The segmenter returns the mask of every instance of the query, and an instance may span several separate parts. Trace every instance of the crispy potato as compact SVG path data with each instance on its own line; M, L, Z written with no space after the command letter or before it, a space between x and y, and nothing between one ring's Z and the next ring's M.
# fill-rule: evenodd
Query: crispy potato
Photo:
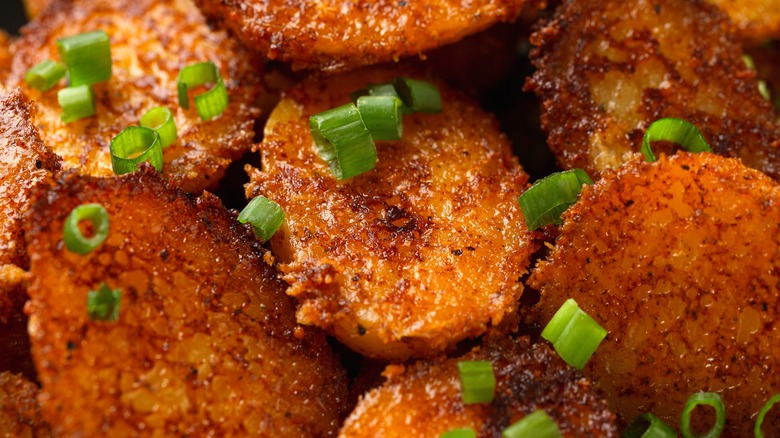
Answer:
M746 165L763 171L775 179L780 178L780 135L773 106L759 95L754 72L744 65L740 46L733 35L733 26L722 13L702 1L648 0L568 0L557 10L554 19L532 37L532 42L539 47L531 53L538 70L526 85L543 100L542 126L548 133L548 142L563 168L583 168L594 176L608 168L616 168L630 156L629 152L639 150L645 130L654 121L663 117L685 118L698 126L716 153L741 158Z
M28 19L33 19L43 11L47 6L53 2L53 0L22 0Z
M253 104L262 90L257 78L260 74L252 60L256 57L222 32L212 31L190 0L58 0L23 30L23 35L13 44L14 58L9 82L25 87L25 91L41 107L35 119L45 142L64 159L65 166L95 176L113 175L109 150L110 140L127 126L137 125L141 116L152 107L165 106L173 111L180 138L165 151L165 167L163 173L187 191L196 193L216 185L229 163L252 147L254 119L258 114ZM61 122L56 88L44 93L26 87L23 78L29 68L46 59L59 59L55 42L58 38L101 29L112 37L113 75L109 82L93 86L98 96L97 116L66 124ZM187 111L179 107L176 82L179 71L187 65L208 60L215 62L225 80L231 102L224 114L212 121L202 122L193 106Z
M11 39L9 35L4 30L0 29L0 87L5 83L7 72L10 67L12 59L10 48Z
M640 413L652 412L676 426L687 398L696 391L717 391L724 397L727 419L726 436L751 436L756 413L780 385L780 347L776 341L780 323L776 321L780 306L777 274L780 270L780 232L780 186L759 172L745 167L739 161L710 154L680 153L651 164L636 157L615 173L606 171L601 181L583 190L580 200L564 214L564 221L551 256L534 270L529 285L542 291L536 320L544 325L567 298L574 298L583 309L610 332L587 365L585 372L602 386L612 406L627 422ZM764 430L780 430L780 416L774 416Z
M780 37L780 0L706 0L725 11L738 28L740 36L749 41L762 41L768 39Z
M0 174L0 323L6 324L11 316L20 310L26 298L24 291L25 274L29 261L26 253L22 226L23 214L29 206L31 193L34 187L51 177L52 173L59 169L60 161L43 143L36 129L31 122L34 113L33 106L18 89L10 90L0 86L0 166L2 170Z
M0 372L0 435L7 437L33 437L42 438L52 436L49 426L42 419L36 397L39 391L36 385L20 376L7 372Z
M284 287L253 234L208 193L196 200L166 185L149 166L143 172L119 178L104 179L70 174L42 196L27 215L27 235L33 278L30 288L29 329L41 386L42 413L57 435L171 436L322 436L335 435L347 395L345 374L322 333L313 328L303 329L294 322L294 301L285 295ZM100 202L110 214L110 231L105 243L84 257L66 250L63 244L63 221L76 205ZM116 322L91 321L87 312L87 293L103 284L122 291L119 318Z
M457 41L466 36L483 30L495 23L514 20L521 12L526 0L421 1L417 0L400 1L390 0L344 2L331 0L319 2L300 0L236 0L227 2L220 0L196 0L204 13L236 32L248 45L265 53L268 58L291 62L294 68L340 69L394 60L404 56L421 54L428 50Z
M377 143L379 162L374 170L345 181L337 181L317 152L307 125L309 116L348 102L350 92L372 82L385 82L409 71L373 69L320 80L312 79L291 90L271 114L261 147L264 171L249 168L248 197L263 195L279 203L286 213L286 222L271 242L291 286L288 293L299 299L298 322L325 328L349 347L368 356L391 359L431 355L451 347L456 341L478 335L513 311L523 290L519 277L525 273L535 246L525 225L516 200L529 180L511 153L509 144L492 117L447 88L440 87L444 102L444 113L405 115L403 141Z
M578 372L568 366L548 347L542 344L530 345L528 339L496 338L459 358L422 361L406 367L394 365L386 369L389 380L382 386L367 393L346 421L340 433L340 437L439 437L450 429L470 427L481 437L499 436L506 427L539 409L544 410L556 423L564 436L594 436L603 437L618 436L614 413L607 411L606 402L593 384ZM491 404L463 405L457 367L460 360L487 360L492 363L496 380L495 398Z

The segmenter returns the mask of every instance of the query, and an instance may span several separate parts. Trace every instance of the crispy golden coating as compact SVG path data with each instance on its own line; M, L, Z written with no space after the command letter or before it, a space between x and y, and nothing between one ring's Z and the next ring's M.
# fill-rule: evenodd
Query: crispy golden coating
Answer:
M246 187L249 198L262 194L280 204L286 213L286 222L271 242L291 287L288 293L299 299L298 322L325 328L349 347L368 356L389 359L436 354L464 338L476 336L514 310L523 287L519 280L529 265L529 257L536 247L525 225L516 200L529 179L511 154L509 144L494 119L469 101L442 86L444 113L405 115L402 141L377 143L379 162L375 170L339 183L317 153L308 126L309 116L349 102L349 93L372 82L385 82L408 71L371 69L320 80L312 79L291 90L271 114L261 146L264 172L249 168L251 183Z
M208 192L197 200L169 187L147 166L145 172L110 180L72 174L42 196L28 214L27 236L33 277L30 288L29 328L38 375L42 385L42 413L57 435L170 436L334 436L346 398L346 376L322 333L313 328L303 329L294 322L294 301L285 295L283 286L248 226L243 226ZM111 223L107 241L86 257L65 250L62 239L63 221L75 206L99 201L108 211ZM87 293L103 283L123 291L118 322L91 321L87 314Z
M475 0L467 2L448 0L431 1L363 0L347 2L332 0L314 2L305 0L196 0L205 14L217 20L234 31L249 45L265 53L268 58L291 62L294 68L341 69L397 59L404 56L421 54L428 50L457 41L466 36L483 30L495 23L514 20L520 13L527 0Z
M11 64L12 58L10 48L11 38L4 30L0 29L0 87L5 83L7 74Z
M780 242L780 186L761 173L743 166L739 161L710 154L681 153L649 165L637 157L615 173L607 171L595 186L585 188L578 203L567 211L553 252L533 272L530 285L541 290L538 321L544 325L567 298L574 298L583 309L610 332L588 364L585 372L602 386L612 406L627 422L640 413L652 412L676 426L689 394L699 391L721 392L726 406L728 436L751 436L756 412L780 387L780 348L776 341L780 326L776 318L780 311L778 278ZM770 415L765 430L780 430L780 417Z
M759 95L755 74L743 63L741 48L733 35L733 26L722 13L700 0L568 0L557 10L554 19L532 37L532 42L539 47L532 52L533 60L538 69L526 85L542 99L542 126L548 133L548 142L563 168L584 168L593 176L608 168L616 168L630 156L629 152L639 150L644 132L651 123L662 117L676 117L686 119L698 126L715 152L724 155L741 158L746 165L763 171L775 179L780 178L780 135L773 106Z
M33 106L18 89L6 89L0 84L0 323L7 323L9 317L20 310L25 298L23 285L25 278L24 270L30 265L26 253L22 225L23 215L29 206L32 189L50 176L60 167L60 160L44 145L36 129L31 122L34 112Z
M44 140L64 161L65 166L95 176L113 175L109 150L110 140L125 127L138 124L141 116L152 107L165 106L173 111L180 138L165 151L164 174L186 190L194 193L216 185L229 163L251 148L254 133L253 126L257 112L253 104L261 90L253 55L222 32L212 31L190 0L57 0L22 31L23 35L13 44L14 60L9 83L27 87L22 78L29 68L46 59L60 59L55 45L58 38L101 29L111 36L113 75L109 82L94 86L98 97L97 116L66 124L61 122L56 88L44 93L25 87L25 92L40 105L34 123L39 126ZM215 62L225 80L231 102L222 117L206 122L200 121L193 104L187 112L179 107L176 81L179 71L188 64L210 60Z
M769 39L780 37L780 0L706 0L725 11L738 28L740 37L750 41L758 42Z
M583 436L618 437L614 414L607 410L606 402L596 387L578 372L568 366L548 347L542 344L530 345L527 338L516 339L496 338L458 358L421 361L409 366L389 366L385 373L390 378L384 385L367 393L346 421L340 433L340 437L438 437L449 430L457 428L473 428L479 437L498 437L506 427L539 409L543 410L557 423L562 434L568 437ZM461 361L487 360L492 363L496 380L495 396L492 404L463 405L457 365Z
M7 437L32 437L43 438L52 436L49 426L43 420L40 413L40 407L36 400L39 389L35 384L18 375L7 372L0 372L0 435Z
M47 6L53 2L53 0L22 0L28 18L33 19L43 11Z

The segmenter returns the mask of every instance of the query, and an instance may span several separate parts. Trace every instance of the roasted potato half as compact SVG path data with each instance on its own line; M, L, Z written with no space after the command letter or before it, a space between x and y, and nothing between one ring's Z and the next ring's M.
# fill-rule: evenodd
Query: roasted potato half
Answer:
M205 188L214 188L230 163L252 147L254 118L259 114L254 104L262 90L256 56L222 32L211 30L191 0L55 0L53 4L22 30L23 34L12 46L14 56L12 69L8 80L11 85L19 85L40 106L33 123L40 128L44 142L62 157L66 168L97 176L113 175L109 147L112 138L126 127L138 124L141 116L154 107L163 106L172 110L180 138L164 151L165 163L163 173L186 191L198 193ZM42 93L25 86L24 75L31 67L47 59L60 60L56 45L56 39L102 29L110 36L113 72L110 81L93 86L97 96L97 115L67 124L61 121L62 110L57 100L57 88ZM222 116L210 121L201 121L193 105L186 111L178 105L177 78L182 67L202 61L213 61L218 67L227 87L230 103Z
M212 0L196 0L204 13L231 29L249 45L265 53L268 58L292 63L293 68L340 69L395 60L404 56L417 55L434 48L457 41L466 36L481 31L498 22L514 20L521 12L526 0L477 0L466 2L446 0L429 1L411 0L406 1L388 0L369 1L363 0L346 2L331 0L316 2L304 0L234 0L230 1Z
M263 170L249 169L251 180L247 187L247 197L263 195L280 204L286 215L285 224L270 242L291 287L287 293L299 299L298 322L324 328L354 350L374 358L396 359L437 354L463 339L482 334L488 326L500 322L505 315L513 313L523 289L520 279L530 265L530 256L537 247L525 225L516 200L529 179L511 153L509 142L498 128L495 119L479 109L477 105L440 84L444 108L443 113L405 115L402 140L377 142L379 160L376 169L342 182L337 180L317 153L309 128L309 116L349 102L349 93L370 83L384 83L396 76L415 74L406 70L369 69L323 79L311 79L289 91L270 116L261 148Z
M496 437L510 425L537 410L543 410L556 422L561 433L567 437L583 436L618 437L614 414L608 411L606 401L592 382L567 365L547 345L531 345L527 338L496 338L458 358L421 361L408 366L392 365L386 369L387 382L363 396L355 409L347 419L340 433L340 437L438 437L452 429L470 428L476 431L478 437ZM491 361L496 381L494 400L489 404L464 404L461 395L461 388L457 366L458 361Z
M29 261L25 247L23 228L23 214L29 208L32 190L38 185L50 178L59 169L60 161L43 143L36 129L31 122L34 112L33 104L17 89L7 89L0 85L0 169L0 249L0 323L5 324L13 314L20 311L25 299L24 284Z
M29 330L41 391L42 414L57 435L170 436L328 436L336 433L347 396L345 373L322 333L313 328L303 329L295 323L294 304L249 227L242 225L209 193L197 199L169 186L147 165L142 172L119 178L99 178L68 174L52 188L42 193L26 219L32 278L29 290ZM109 228L106 240L86 256L71 252L63 243L63 222L76 206L99 202L109 213ZM117 320L109 321L94 316L88 303L89 291L99 291L102 285L120 292Z
M567 298L574 298L582 309L609 331L585 369L585 374L599 383L615 411L627 422L643 412L653 412L675 427L690 394L701 391L720 393L726 405L726 436L752 436L756 413L780 387L780 347L776 341L780 326L780 289L777 278L780 271L780 185L759 172L744 166L737 160L706 153L679 153L650 164L635 158L615 172L606 172L594 186L585 187L578 202L565 212L560 234L549 257L534 270L529 285L541 291L537 322L545 325ZM764 430L780 430L780 417L770 412Z
M7 437L28 437L47 438L52 436L50 428L42 419L39 405L36 398L40 390L35 384L18 375L7 372L0 372L0 435Z
M662 117L683 118L699 126L715 153L741 158L746 165L761 170L776 179L780 177L780 135L773 106L759 94L755 73L743 63L741 46L735 36L733 26L724 14L702 0L685 1L669 0L567 0L557 10L553 19L532 36L532 42L539 47L532 52L532 59L538 69L525 85L542 99L542 126L548 133L548 143L563 168L584 168L593 176L609 168L616 168L640 148L645 129L653 122Z

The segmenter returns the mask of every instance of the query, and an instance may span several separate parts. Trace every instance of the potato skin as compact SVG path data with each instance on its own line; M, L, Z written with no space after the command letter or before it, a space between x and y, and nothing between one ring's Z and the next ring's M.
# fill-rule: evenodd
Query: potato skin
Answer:
M144 112L158 106L165 106L173 111L180 138L164 152L165 164L163 173L186 191L198 193L205 188L213 188L223 175L228 164L251 148L254 136L253 125L258 112L253 105L262 90L256 57L222 32L212 31L190 0L56 0L48 9L22 30L22 35L12 46L14 57L9 83L20 86L40 106L34 124L40 127L44 142L63 158L65 167L96 176L113 176L109 150L111 139L127 126L137 125ZM98 97L97 116L66 124L61 122L56 88L44 93L28 88L22 79L28 69L46 59L60 59L55 43L58 38L100 29L105 30L111 38L113 73L110 81L93 86ZM176 81L180 70L187 65L208 60L215 62L224 78L230 100L227 110L216 120L202 122L191 104L187 111L179 107Z
M778 283L780 240L780 186L761 173L743 166L739 161L710 154L680 153L651 164L636 157L615 173L606 171L601 181L583 190L580 200L564 214L564 221L552 254L533 271L529 286L542 291L535 321L544 325L567 298L572 298L610 333L584 369L586 374L600 384L615 411L627 422L643 412L652 412L676 427L687 398L696 391L715 391L721 394L726 406L726 436L751 436L756 413L780 386L780 349L776 341L780 325L776 320L780 312ZM765 430L780 430L777 415L765 424Z
M294 322L294 301L284 294L284 284L267 263L265 252L250 232L209 193L197 199L171 188L147 165L142 173L107 179L68 174L54 187L42 194L27 216L27 235L32 274L29 331L41 386L42 413L58 436L82 435L299 436L334 436L346 399L346 375L321 332L311 328L303 329ZM98 201L107 209L111 220L108 238L99 248L84 257L65 250L62 240L63 221L75 206ZM118 322L91 321L87 315L87 292L104 283L123 290Z
M26 251L22 224L24 212L29 208L33 188L46 181L60 168L60 160L43 143L36 129L31 122L34 112L33 104L17 89L8 89L0 85L0 166L2 170L0 174L0 323L6 324L11 316L20 311L25 300L24 286L26 279L24 270L28 268L29 262Z
M736 25L739 35L748 42L762 43L766 40L779 37L780 35L780 0L707 0L722 9Z
M735 37L733 26L723 14L702 0L685 1L673 0L568 0L561 5L550 22L532 36L532 43L539 47L532 52L532 59L538 70L527 82L526 88L535 91L542 101L542 128L548 132L548 142L562 168L585 168L593 177L608 168L616 168L640 148L644 132L651 123L662 117L683 118L698 126L714 151L719 154L741 158L746 165L761 170L775 179L780 177L780 135L773 106L759 95L754 71L748 69L743 62L741 46Z
M36 399L40 388L20 375L7 372L0 372L0 435L7 437L28 437L47 438L52 436L50 428L43 420L40 413L40 407Z
M363 0L345 2L332 0L314 2L303 0L195 0L205 14L231 29L249 45L266 54L268 58L291 62L294 69L311 68L325 70L336 70L388 61L396 61L401 57L421 54L428 50L457 41L466 36L481 31L498 22L513 21L520 13L527 0L475 0L467 2L448 0L431 1Z
M496 121L472 103L439 84L444 103L444 113L405 115L403 140L394 142L377 142L379 161L376 169L343 182L337 181L317 152L307 125L309 116L349 102L349 93L371 82L386 82L397 76L414 75L411 71L372 69L324 79L312 79L289 91L269 118L261 148L264 171L249 168L248 197L263 195L280 204L286 213L285 224L270 241L291 286L288 293L299 299L298 322L324 328L353 350L375 358L404 359L410 356L429 356L446 349L462 339L478 335L514 311L523 287L519 280L530 264L530 256L537 247L525 225L516 200L529 179L511 154L508 141L498 129Z
M385 372L389 379L384 385L367 393L346 421L340 433L339 437L437 437L452 429L468 427L476 431L478 437L499 437L506 427L539 409L543 409L557 423L562 434L568 437L581 436L618 437L614 414L607 410L606 403L596 386L578 372L566 365L547 345L540 344L530 345L528 338L513 339L496 337L459 358L420 361L408 366L394 365L387 368ZM487 360L492 363L496 379L496 392L492 404L463 405L457 367L457 363L463 360Z

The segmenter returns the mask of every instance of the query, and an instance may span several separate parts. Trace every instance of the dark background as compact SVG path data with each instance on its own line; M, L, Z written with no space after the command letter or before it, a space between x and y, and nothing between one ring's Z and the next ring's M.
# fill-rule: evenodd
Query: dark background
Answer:
M26 22L26 18L21 0L0 0L3 3L0 14L0 27L12 34L18 34L18 28Z

